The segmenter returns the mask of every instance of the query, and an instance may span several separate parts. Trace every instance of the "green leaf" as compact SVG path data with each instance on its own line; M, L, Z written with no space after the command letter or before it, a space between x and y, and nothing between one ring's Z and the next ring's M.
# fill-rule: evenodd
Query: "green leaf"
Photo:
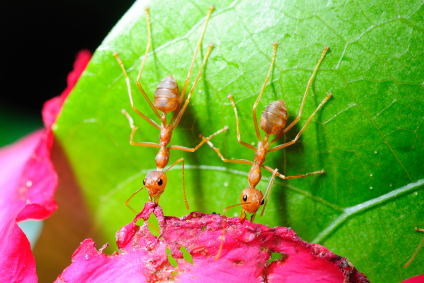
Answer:
M216 8L211 17L193 72L190 86L198 71L208 43L216 44L183 118L173 134L171 144L192 147L200 142L199 134L207 136L228 124L231 130L214 138L213 142L227 158L254 160L254 152L237 143L235 116L227 95L232 93L239 113L242 141L257 144L251 110L263 84L271 61L273 41L279 42L274 69L258 107L259 114L270 102L283 98L288 108L290 123L296 117L309 79L326 45L330 48L319 69L308 96L300 122L279 142L292 140L329 91L334 95L314 117L296 144L268 154L266 164L289 176L325 169L326 175L284 181L276 180L264 218L256 217L255 221L272 226L280 225L291 226L304 240L318 242L347 258L373 282L398 282L411 276L424 273L424 251L420 251L411 266L403 268L424 236L413 229L424 226L424 127L422 123L424 115L424 6L422 1L367 0L323 1L217 1L212 1ZM121 113L121 109L131 110L124 77L112 53L118 51L130 76L136 108L152 119L158 120L136 87L136 79L147 43L146 18L144 8L147 2L137 1L102 43L66 104L54 132L65 149L97 222L111 243L116 231L135 216L123 203L140 187L147 172L155 169L156 148L129 146L130 127L127 120ZM157 84L168 74L173 74L182 89L210 2L194 1L151 1L152 48L148 56L140 82L152 100ZM221 213L225 207L239 202L241 190L247 186L248 165L223 163L206 144L194 153L172 151L169 165L181 157L185 159L185 181L190 210ZM167 188L159 201L166 215L186 215L183 197L181 165L169 171ZM136 141L159 142L159 131L130 111L139 129L134 137ZM139 211L148 199L147 191L142 191L131 200L131 205ZM271 173L265 171L258 188L265 191ZM229 216L239 215L240 207L228 211Z

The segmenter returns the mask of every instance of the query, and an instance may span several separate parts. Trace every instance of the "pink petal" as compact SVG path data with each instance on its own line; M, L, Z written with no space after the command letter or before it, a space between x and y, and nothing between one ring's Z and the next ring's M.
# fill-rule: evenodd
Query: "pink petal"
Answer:
M87 50L81 50L77 55L76 60L73 66L74 67L73 71L68 74L67 81L68 85L61 95L53 98L45 102L42 112L43 120L46 128L50 128L55 121L62 108L62 106L65 100L74 87L82 73L85 69L88 63L91 58L91 52Z
M183 282L195 280L199 282L261 282L269 280L276 282L370 282L348 260L333 253L324 247L316 244L310 244L301 240L290 228L278 227L272 228L247 221L240 223L238 218L226 218L225 223L225 241L220 258L215 262L215 258L220 246L224 219L218 215L210 215L194 212L180 219L175 217L164 217L161 208L150 201L132 223L123 227L116 235L119 252L112 255L106 255L101 250L97 251L91 239L85 240L72 257L72 263L58 278L56 282L124 282L146 282L176 280ZM157 216L161 230L160 240L150 233L146 222L140 227L135 224L139 218L147 219L152 212ZM179 266L174 268L168 261L166 250L167 245ZM192 256L193 264L185 260L180 249L183 245ZM267 264L273 253L283 253L283 259Z
M0 198L0 204L2 208L0 212L0 228L2 240L2 245L0 249L0 277L6 282L37 282L37 277L35 271L35 262L31 252L29 241L16 223L28 219L43 219L49 216L57 207L53 197L57 182L57 177L50 159L50 151L53 139L51 131L38 130L10 146L0 149L0 171L6 173L0 180L1 193Z
M43 109L43 119L47 130L38 130L9 146L0 149L0 169L1 174L0 181L0 230L1 243L0 250L0 277L3 282L37 282L37 277L35 271L35 263L29 241L16 223L29 219L41 220L50 216L57 206L54 200L54 194L58 180L57 176L50 158L50 153L53 141L53 134L50 127L55 121L64 101L74 86L78 78L87 65L90 55L88 51L80 52L74 65L74 71L68 75L68 87L61 95L46 102Z
M417 275L419 276L412 277L404 281L401 282L403 283L424 283L424 275Z

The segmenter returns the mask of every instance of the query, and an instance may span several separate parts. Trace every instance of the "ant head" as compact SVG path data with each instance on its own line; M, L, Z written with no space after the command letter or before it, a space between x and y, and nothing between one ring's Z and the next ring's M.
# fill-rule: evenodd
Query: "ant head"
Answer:
M248 212L249 213L255 213L260 207L263 203L263 195L261 191L257 189L250 187L249 188L245 188L242 192L240 198L242 204L242 208ZM243 204L247 202L249 202L249 204Z
M143 183L146 187L149 193L149 196L153 198L162 194L166 186L167 181L167 177L165 173L161 171L152 171L148 173L146 177L143 181Z

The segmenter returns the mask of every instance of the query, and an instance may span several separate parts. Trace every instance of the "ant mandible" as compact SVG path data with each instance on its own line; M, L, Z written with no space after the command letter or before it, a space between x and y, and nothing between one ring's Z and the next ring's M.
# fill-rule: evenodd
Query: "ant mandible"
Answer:
M283 100L278 100L273 102L266 107L261 116L260 123L260 127L265 133L263 141L257 124L256 109L271 73L275 59L277 47L278 43L274 43L274 50L270 68L264 84L256 101L253 107L253 118L257 137L259 139L257 148L245 142L241 141L237 111L232 95L228 97L230 100L235 113L237 128L237 138L239 143L255 151L254 162L248 160L238 159L228 159L224 158L219 149L214 147L210 141L207 141L210 147L215 150L218 155L224 162L248 164L252 166L248 175L249 187L243 190L240 197L242 203L226 207L223 214L230 208L237 206L242 206L240 221L246 218L246 212L252 214L251 221L253 222L258 209L264 204L261 215L263 215L271 190L275 177L277 176L283 179L303 178L312 175L325 173L324 170L293 176L286 176L278 173L278 169L273 169L269 166L263 165L267 153L276 151L291 145L295 143L320 107L332 96L328 92L327 96L319 105L309 118L294 140L274 147L270 148L271 144L275 142L291 129L300 119L307 94L313 79L321 62L329 48L326 47L309 81L301 104L299 113L295 120L288 126L284 129L287 119L287 110ZM268 185L265 195L255 187L262 178L261 171L262 166L268 171L273 173ZM270 141L269 142L270 135L278 135Z
M141 86L140 79L143 68L151 43L150 21L149 16L149 9L146 7L148 32L148 43L137 79L137 85L140 91L156 115L161 121L161 127L155 121L142 114L134 105L130 85L130 81L123 64L117 53L113 54L118 62L122 70L126 80L129 97L132 109L154 127L160 131L160 143L144 142L134 142L133 139L135 133L138 128L134 126L133 120L129 114L124 110L121 112L126 116L129 121L132 132L130 138L130 145L159 148L159 151L155 159L158 170L149 172L143 182L144 186L135 192L125 203L130 209L137 213L128 203L132 197L144 188L147 187L150 201L154 201L157 205L161 195L164 191L166 186L167 180L166 172L176 164L182 161L183 179L183 189L185 205L188 211L189 208L186 197L184 179L184 159L180 158L173 164L164 171L164 167L168 164L171 149L193 152L197 150L202 144L208 141L216 135L228 129L227 126L207 138L202 138L202 141L194 149L176 145L166 146L170 143L172 132L177 126L185 111L195 87L199 79L213 45L210 45L204 58L198 75L186 100L181 108L182 103L197 54L202 42L210 16L215 7L211 6L207 15L205 24L186 79L182 92L179 94L178 84L172 75L167 76L158 86L154 95L154 106ZM174 111L171 121L167 125L166 120L166 114ZM157 110L162 111L161 116Z

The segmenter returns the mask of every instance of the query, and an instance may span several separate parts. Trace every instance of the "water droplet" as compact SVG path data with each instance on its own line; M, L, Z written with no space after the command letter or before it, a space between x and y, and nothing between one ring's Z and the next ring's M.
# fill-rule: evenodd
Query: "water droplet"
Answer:
M32 181L30 180L29 179L26 183L27 188L31 187L32 185Z
M239 216L238 215L237 212L234 212L233 215L235 217Z
M255 143L253 141L252 143L253 147Z
M374 151L375 154L377 154L377 151Z
M370 177L374 176L372 175L374 174L370 174Z
M228 185L228 183L224 183L224 186L227 187Z
M414 192L414 195L418 195L418 192Z
M201 93L203 91L199 90L198 93Z
M372 190L372 187L369 188Z

